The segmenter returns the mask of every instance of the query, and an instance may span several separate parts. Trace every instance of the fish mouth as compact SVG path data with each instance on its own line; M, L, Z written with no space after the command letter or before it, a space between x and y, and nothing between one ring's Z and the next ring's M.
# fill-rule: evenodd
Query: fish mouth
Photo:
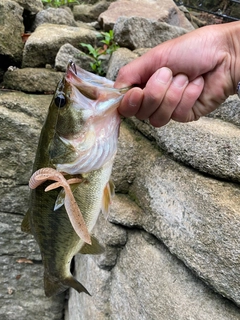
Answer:
M94 116L99 116L101 117L116 111L116 110L119 105L120 101L129 88L118 89L114 88L114 82L106 78L92 73L87 71L76 65L73 61L69 61L68 65L66 70L65 81L70 87L70 98L74 103L74 108L77 110L85 110L89 116L90 114L90 109L94 114Z
M79 79L88 83L90 83L94 86L107 88L111 88L114 90L119 90L114 88L113 87L114 83L113 81L106 78L93 73L85 70L76 65L72 60L69 60L66 71L66 76L71 78L71 77Z
M65 80L74 88L75 87L82 94L86 97L92 100L97 100L99 96L99 93L96 87L93 86L89 80L83 77L83 72L73 61L69 61L66 72Z
M119 89L114 88L114 83L113 81L87 71L79 67L71 60L68 63L66 71L66 75L65 79L71 84L75 86L84 96L92 100L95 100L99 99L100 95L106 97L106 93L110 97L112 95L117 95L121 96L125 94L129 90L133 87L132 86L126 87Z

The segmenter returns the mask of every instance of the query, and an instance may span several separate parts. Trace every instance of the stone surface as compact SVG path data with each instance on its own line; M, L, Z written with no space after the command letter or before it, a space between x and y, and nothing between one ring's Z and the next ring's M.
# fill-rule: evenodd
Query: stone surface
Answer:
M100 24L104 30L108 31L113 28L115 24L120 17L131 18L140 18L154 22L160 21L165 22L169 24L184 28L188 30L193 30L191 23L187 20L182 12L178 8L175 3L171 0L119 0L112 3L106 11L100 14L99 19Z
M187 32L186 30L180 27L170 25L164 22L156 21L150 21L149 19L138 17L119 17L113 29L115 41L122 47L126 47L132 50L146 47L150 48L154 47L163 42L177 37Z
M116 51L112 53L108 66L108 70L106 76L109 80L110 79L114 81L116 79L118 72L120 68L128 63L138 57L138 55L130 50L126 48L120 48L116 50Z
M1 320L14 320L21 319L28 320L32 319L39 320L60 320L63 316L64 295L59 296L52 298L46 298L43 289L43 268L37 244L33 238L21 232L20 227L23 216L16 214L11 214L5 211L5 207L0 206L0 234L1 232L0 243L1 248L0 257L0 316ZM18 198L18 201L22 202L22 206L25 205L19 194L17 189L15 189L14 197Z
M3 86L6 88L23 91L26 92L35 93L54 92L59 81L62 78L63 74L62 72L56 72L55 70L43 68L24 68L22 69L16 69L12 71L7 71L4 76L3 82Z
M19 6L16 2L9 0L0 0L0 61L0 69L6 69L10 64L14 64L21 65L23 45L21 35L24 31L23 19L22 16L23 12L23 8ZM11 41L8 40L11 39Z
M154 138L159 146L165 150L175 158L201 171L219 178L229 179L236 181L240 181L240 131L239 127L221 120L203 117L197 121L184 124L172 121L164 127L158 128L154 128L147 123L133 120L135 124L146 136Z
M25 45L23 53L23 58L22 67L43 67L47 64L54 65L57 53L62 45L69 43L76 47L80 47L80 42L88 43L94 45L96 37L96 32L86 28L74 27L61 25L51 24L41 24L29 38Z
M120 137L118 143L118 151L114 163L112 174L113 181L115 185L117 193L128 193L130 187L134 181L139 164L139 159L145 159L148 155L149 150L146 146L146 140L142 139L142 135L137 131L132 135L132 131L128 129L125 122L122 122L120 129Z
M240 190L239 185L224 181L220 181L208 176L203 175L170 159L153 147L150 142L144 141L138 135L134 144L134 139L130 140L122 129L122 138L125 142L124 146L129 149L125 154L129 158L133 157L135 171L130 183L129 196L142 208L144 213L139 219L138 225L164 242L173 254L177 255L181 260L201 278L218 292L234 301L240 306L239 283L239 259L240 247L238 243L238 234L240 226L239 208L240 204ZM121 167L115 167L116 172L125 172L125 165L123 155L119 147L119 154ZM128 227L127 211L120 221ZM127 159L126 171L132 166ZM118 216L111 222L118 223ZM133 226L132 220L129 226Z
M34 0L28 1L30 0L12 0L16 2L22 7L26 10L32 13L36 13L42 10L43 10L43 4L41 0Z
M19 92L6 92L0 91L0 120L1 124L0 141L0 239L0 271L0 318L3 320L14 320L21 319L28 320L32 319L41 320L58 320L63 319L64 294L53 298L46 298L43 289L43 268L40 253L36 242L31 235L27 235L20 230L21 221L27 209L29 192L28 185L28 181L31 174L33 161L41 128L48 107L51 100L51 96L41 95L32 95Z
M86 70L91 71L92 71L92 69L90 65L90 63L94 63L95 61L92 57L79 50L67 42L66 44L61 47L58 52L55 59L55 68L58 70L62 71L66 71L66 67L69 61L70 60L74 61L77 65Z
M240 101L238 96L236 95L232 95L218 108L214 111L212 112L207 116L223 120L227 122L229 122L239 127L240 127Z
M120 48L113 52L111 55L108 65L108 67L106 75L107 78L113 80L114 82L116 78L120 68L138 57L146 53L146 52L150 50L150 48L140 48L133 51L130 50L126 48L121 48L120 46Z
M0 91L0 120L2 129L0 133L0 176L2 180L2 184L0 202L0 206L10 212L16 212L24 214L27 208L22 209L19 207L18 202L11 194L17 188L20 193L22 186L27 186L32 169L32 165L36 150L41 127L44 121L46 113L52 98L52 95L33 95L20 92L14 92ZM3 189L9 185L9 189ZM26 192L25 201L28 194Z
M86 320L90 319L109 320L117 319L146 320L152 319L157 320L176 319L183 320L187 319L202 320L235 320L239 319L240 311L234 304L215 293L193 274L182 262L172 255L164 245L154 237L135 228L126 230L119 226L127 234L127 243L115 241L112 247L113 251L117 252L117 258L116 265L110 270L99 266L99 257L78 255L75 259L76 276L90 290L92 297L70 290L69 302L65 320ZM141 210L125 196L115 196L111 212L120 218L123 212L127 213L136 219L137 215L141 214ZM115 225L109 223L100 216L101 223L98 224L97 230L101 235L103 224L106 229L109 238L115 238Z
M33 26L33 30L34 30L40 25L44 23L73 26L76 28L77 24L74 19L72 11L67 8L48 8L45 10L41 10L43 11L38 12L35 18Z
M89 22L96 21L101 13L105 11L108 7L110 4L110 2L103 0L105 1L99 1L94 4L89 4L89 2L84 4L81 4L74 6L73 11L74 18L77 20L85 22Z

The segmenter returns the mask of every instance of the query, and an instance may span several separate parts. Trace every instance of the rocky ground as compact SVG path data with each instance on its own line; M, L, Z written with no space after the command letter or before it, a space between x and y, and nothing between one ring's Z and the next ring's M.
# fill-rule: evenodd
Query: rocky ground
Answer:
M106 246L106 252L99 257L77 256L75 260L75 274L91 293L92 298L74 291L52 298L45 298L43 291L41 257L34 239L20 231L20 224L28 202L28 181L41 128L57 82L62 76L69 58L90 71L91 58L82 51L79 42L97 44L100 31L114 29L116 39L121 48L114 52L105 65L107 77L114 80L120 67L145 52L158 43L192 30L198 22L202 26L208 22L192 12L184 13L170 0L157 0L152 6L152 0L89 1L71 9L43 10L42 1L10 0L0 0L0 15L4 24L0 34L0 118L1 124L0 141L0 222L0 267L3 271L0 276L0 318L6 320L25 319L87 320L91 319L192 320L240 320L239 256L240 250L238 238L240 226L239 211L240 204L239 99L233 95L214 113L193 123L184 124L172 122L160 129L153 128L146 122L130 119L122 123L118 152L113 171L113 177L117 193L108 219L100 217L95 233ZM23 31L32 31L29 39L23 44L21 37Z

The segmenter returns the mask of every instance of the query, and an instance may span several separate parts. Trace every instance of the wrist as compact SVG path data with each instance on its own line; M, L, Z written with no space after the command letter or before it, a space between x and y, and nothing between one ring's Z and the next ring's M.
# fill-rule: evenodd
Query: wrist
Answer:
M231 93L235 94L237 89L237 86L240 81L240 37L239 39L240 31L240 21L226 24L226 32L225 36L227 37L227 42L229 50L229 52L231 56L231 67L230 65L231 71L230 69L232 79L233 87L233 92Z

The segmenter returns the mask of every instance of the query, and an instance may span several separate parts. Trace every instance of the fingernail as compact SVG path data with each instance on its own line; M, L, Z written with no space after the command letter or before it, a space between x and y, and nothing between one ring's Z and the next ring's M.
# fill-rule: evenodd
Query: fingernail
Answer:
M131 107L136 107L137 104L136 101L135 97L133 93L131 93L128 100L128 105Z
M172 77L172 73L170 69L166 67L164 67L160 69L156 72L156 77L161 83L166 84L170 81Z
M178 74L180 75L176 75L173 79L173 84L177 87L181 88L181 87L185 86L188 81L188 77L187 76L183 74Z
M203 78L201 77L202 76L198 77L191 82L196 85L198 85L196 86L202 85Z

